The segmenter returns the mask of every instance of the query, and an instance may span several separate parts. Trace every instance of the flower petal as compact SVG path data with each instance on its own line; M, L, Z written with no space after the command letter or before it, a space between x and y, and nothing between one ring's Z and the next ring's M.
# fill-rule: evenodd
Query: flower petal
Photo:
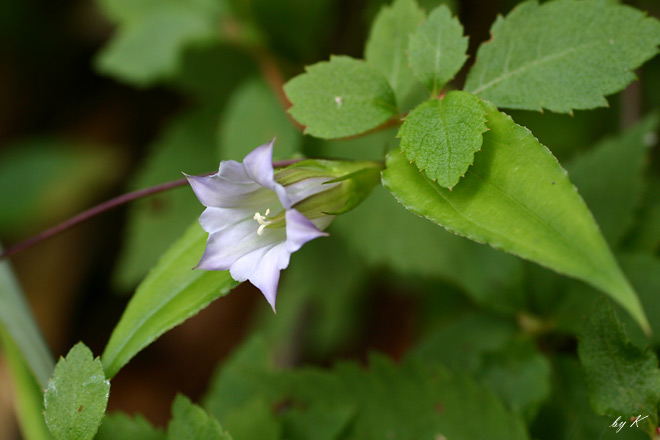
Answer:
M291 202L292 206L311 196L324 191L329 190L341 183L323 184L329 180L326 176L321 178L311 178L302 180L289 185L285 187L287 193Z
M291 207L291 203L284 187L274 180L274 170L272 164L272 152L274 139L272 141L257 148L247 155L243 162L246 173L255 181L262 186L275 192L283 206L287 209Z
M328 234L318 229L316 225L301 213L294 209L286 210L286 240L287 250L292 253L300 249L305 243L321 236L327 236Z
M251 208L244 209L234 208L225 208L207 207L201 215L199 219L199 223L206 232L213 233L218 232L226 228L231 227L242 221L252 219L255 211Z
M276 311L275 304L280 275L280 271L288 267L291 253L287 248L286 243L282 242L268 249L263 255L258 264L258 268L252 274L249 279L252 284L259 288L272 308L274 312Z
M258 209L263 206L271 204L279 198L272 191L263 187L256 182L246 183L238 183L229 181L218 174L214 174L209 176L191 176L184 173L197 197L203 205L208 207L231 208L237 207L242 208Z
M240 258L257 249L270 246L276 243L285 241L285 232L284 228L266 228L261 236L257 234L258 224L251 217L232 226L210 234L207 243L205 251L196 268L207 270L227 270Z

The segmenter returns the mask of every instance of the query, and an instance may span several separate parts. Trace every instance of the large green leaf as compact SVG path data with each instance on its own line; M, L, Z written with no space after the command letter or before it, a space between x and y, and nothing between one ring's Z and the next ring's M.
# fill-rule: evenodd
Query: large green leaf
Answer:
M491 101L499 107L535 110L549 109L556 112L569 113L574 109L586 109L607 106L605 96L619 91L635 79L633 70L655 55L660 41L660 22L631 7L600 1L557 0L539 5L536 0L532 0L517 6L506 18L498 18L491 29L492 39L482 45L477 54L477 60L467 78L465 90L479 95Z
M431 12L428 18L414 33L410 38L408 49L408 57L410 66L415 74L426 87L431 91L431 95L435 96L447 82L453 78L463 65L467 58L468 38L463 36L463 28L457 18L452 18L451 12L447 6L443 5Z
M94 359L91 350L81 342L71 349L65 358L60 359L44 393L44 416L49 429L56 440L90 440L94 438L105 412L109 396L110 382L106 378L101 364L98 358Z
M630 343L621 324L618 320L610 303L605 301L597 307L579 341L578 352L586 373L591 405L597 413L615 417L619 416L629 422L630 417L649 416L646 420L639 423L640 428L645 428L649 434L655 431L658 421L658 405L660 401L660 372L656 355L649 349L641 350Z
M237 284L231 277L228 271L212 271L192 270L203 253L207 236L196 221L177 242L166 252L158 263L138 287L112 334L103 354L102 361L107 377L112 377L136 354L165 332L194 315L218 297L226 294Z
M384 267L401 275L407 275L439 278L459 287L480 305L503 312L511 313L520 310L523 306L524 296L518 287L522 278L522 263L515 258L497 251L489 247L465 240L442 229L433 224L410 213L393 199L384 188L376 188L372 194L355 210L337 218L329 230L341 236L352 251L363 257L370 266L378 268ZM392 231L410 231L393 234ZM399 156L405 161L404 155Z
M397 114L394 94L385 77L363 61L345 56L332 56L328 62L321 62L306 68L306 73L297 76L285 84L284 89L289 99L293 104L289 111L294 118L306 127L305 132L319 138L337 138L360 134L376 127Z
M417 81L412 71L408 65L408 59L407 54L409 37L424 20L425 15L414 0L395 0L391 6L384 6L374 20L365 49L365 61L386 77L395 95L399 110L403 110L402 106L413 89Z
M33 315L7 261L1 261L0 266L0 327L6 331L8 336L12 338L16 347L20 352L25 362L41 387L45 387L55 365L53 357L40 331Z
M487 129L485 123L485 111L478 97L461 91L451 91L442 100L434 99L424 102L408 114L397 136L401 138L401 149L409 160L413 161L424 174L439 185L451 189L465 173L473 161L474 155L482 146L482 135Z
M658 124L658 115L654 114L648 117L633 128L618 137L601 142L588 152L572 160L566 167L571 177L596 219L604 235L610 243L617 244L633 222L633 216L642 196L643 188L643 171L647 161L649 146L649 134L653 134Z
M383 183L401 203L417 214L441 225L452 232L515 254L591 284L605 292L622 305L646 331L649 325L636 294L623 274L588 209L563 170L549 150L539 143L528 130L514 123L512 119L485 102L489 130L484 136L484 145L462 182L451 191L441 187L423 175L396 150L387 155L387 169L383 172Z
M52 439L43 416L43 389L36 380L34 375L25 361L24 356L17 345L6 330L0 325L0 349L7 366L13 389L16 414L21 432L25 440L48 440Z

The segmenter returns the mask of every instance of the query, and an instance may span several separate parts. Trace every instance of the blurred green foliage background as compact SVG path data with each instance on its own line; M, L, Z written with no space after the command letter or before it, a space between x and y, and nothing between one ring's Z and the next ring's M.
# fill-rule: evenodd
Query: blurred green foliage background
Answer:
M0 4L0 242L7 247L110 197L191 174L214 171L220 159L238 159L277 134L276 159L299 155L380 159L394 140L392 130L345 141L323 141L305 136L286 115L280 85L308 65L338 53L361 57L370 22L385 0L163 0L62 0L57 2L4 0ZM295 256L282 281L276 318L255 289L245 284L145 350L113 381L109 410L138 411L157 424L165 423L176 391L198 400L206 388L215 365L255 328L265 334L283 366L311 362L327 365L341 358L364 359L372 349L399 358L412 350L419 358L457 352L448 360L508 392L500 375L515 363L545 376L550 361L564 376L551 379L573 381L574 327L581 320L563 312L585 310L565 293L586 288L533 265L450 234L404 211L381 187L360 208L338 220L330 230L334 238L312 243ZM11 258L51 348L59 356L81 338L98 355L136 285L167 248L203 210L191 191L184 187L118 208ZM611 108L578 112L573 116L512 111L513 120L530 128L570 171L584 169L584 191L605 169L588 160L590 149L605 137L619 135L660 105L660 59L656 57L638 72L640 80L610 100ZM612 246L637 253L624 260L634 284L646 286L641 298L658 311L660 223L660 157L657 149L630 169L631 179L610 184L627 190L618 196L611 191L587 201L598 219L598 207L606 207L599 220ZM509 12L517 0L419 1L426 10L447 2L458 15L469 37L472 58L498 13ZM511 328L531 329L538 323L535 317L562 316L555 325L560 329L537 344L559 355L549 361ZM0 358L0 439L16 437L7 375ZM530 421L541 411L551 420L557 395L545 406L536 405L550 392L550 382L544 382L520 403ZM626 2L660 17L660 3L650 0ZM396 234L389 240L383 228L416 229L416 235ZM608 226L623 208L629 215L627 224ZM567 387L573 401L585 401L583 390ZM590 291L578 298L594 299L598 294ZM464 68L454 87L462 86Z

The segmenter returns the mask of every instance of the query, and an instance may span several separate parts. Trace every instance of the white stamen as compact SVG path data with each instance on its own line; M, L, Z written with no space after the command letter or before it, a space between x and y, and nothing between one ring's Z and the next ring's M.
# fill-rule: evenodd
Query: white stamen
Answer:
M268 215L270 214L270 209L265 210L265 215L262 216L259 212L256 212L253 217L253 219L257 221L260 225L257 230L257 234L260 236L263 235L264 230L266 226L270 225L273 222L271 221L266 220Z

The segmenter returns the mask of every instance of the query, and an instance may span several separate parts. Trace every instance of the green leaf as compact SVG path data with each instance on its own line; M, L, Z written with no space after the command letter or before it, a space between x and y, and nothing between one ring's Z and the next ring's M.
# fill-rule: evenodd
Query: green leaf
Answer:
M426 21L419 27L415 31L410 38L408 49L408 57L411 68L416 76L431 92L431 96L435 97L445 84L451 80L459 71L467 59L468 37L463 36L463 27L457 18L452 18L451 12L448 7L443 5L433 10Z
M137 200L129 207L125 238L114 281L123 290L132 290L144 277L150 268L156 264L159 258L200 213L198 200L188 185L145 199ZM211 147L215 142L218 116L218 112L209 108L201 108L183 114L172 121L165 131L151 147L149 153L130 186L132 190L136 190L182 178L181 171L190 174L204 174L218 169L218 157Z
M329 230L332 234L336 233L343 238L350 249L365 260L369 266L378 268L385 267L401 275L420 276L443 279L461 288L481 305L498 311L511 313L521 309L524 304L524 296L519 286L522 280L522 265L519 260L488 247L462 239L408 212L381 188L376 188L370 196L356 209L337 218ZM392 233L392 231L414 231L414 233Z
M597 221L604 235L610 243L617 244L633 222L633 217L641 199L643 190L642 176L647 160L649 145L649 134L653 134L658 124L658 115L654 114L648 117L633 128L618 137L601 142L588 152L572 160L566 167L572 179Z
M220 366L214 375L204 400L204 406L212 416L226 423L231 412L240 408L251 404L253 398L260 395L275 399L279 394L267 394L270 389L267 384L273 383L274 369L272 360L269 351L269 346L264 338L260 336L253 336L239 347L224 364Z
M642 351L630 343L609 302L601 302L597 308L582 336L579 340L578 349L580 360L586 372L590 403L596 412L614 417L620 416L627 422L631 416L650 416L644 421L640 422L640 429L643 424L649 434L654 432L658 422L657 408L660 401L660 369L658 369L658 360L654 353L648 349Z
M481 46L477 54L476 61L466 80L465 90L483 97L499 107L532 110L548 109L559 113L570 113L574 109L589 109L608 105L604 96L620 91L635 79L633 70L655 55L660 41L660 22L631 7L598 1L558 0L540 5L534 0L519 5L505 18L498 18L491 29L492 38Z
M253 79L247 81L233 94L228 102L220 124L220 134L219 138L220 156L223 160L227 159L242 161L244 157L258 146L267 142L276 137L277 139L273 153L274 160L290 158L300 151L302 142L302 135L289 118L278 100L263 79Z
M556 271L582 280L600 289L622 305L647 332L649 326L638 298L619 267L590 213L564 171L549 151L535 139L527 129L517 125L507 116L485 102L489 130L484 136L484 145L462 182L452 191L442 188L420 173L395 150L387 156L387 169L383 172L383 183L405 207L417 214L441 225L450 231L541 264Z
M407 54L409 37L415 31L425 18L424 12L419 8L414 0L395 0L391 6L384 6L374 20L365 49L365 59L367 63L375 68L386 78L395 94L399 110L403 111L402 105L415 86L416 80L408 64Z
M477 372L483 365L483 359L486 353L497 351L508 344L512 340L516 330L515 324L511 321L498 316L481 312L473 312L457 317L450 322L430 331L414 350L408 355L429 364L441 363L456 371Z
M476 375L493 390L511 409L524 415L527 420L533 420L537 414L542 403L549 397L551 389L550 379L551 375L551 368L547 359L540 353L531 340L524 338L516 338L502 348L490 353L486 353L483 359L483 367Z
M344 408L340 407L325 407L322 405L316 405L304 411L297 408L292 409L283 414L283 422L285 437L290 440L306 440L310 439L319 440L338 440L342 438L341 436L346 430L355 413L353 409L349 407Z
M207 235L196 222L186 232L163 256L158 263L138 287L112 334L103 354L102 361L107 376L112 377L136 354L165 332L193 316L215 299L226 294L237 284L231 277L228 271L214 271L192 270L201 256L205 247Z
M266 403L264 399L253 396L246 405L236 408L229 412L223 420L223 423L237 439L244 440L282 440L281 427L279 422L276 418L271 406Z
M200 407L194 404L186 397L180 394L176 396L172 409L173 417L168 426L167 439L170 440L231 440L231 436L223 430L218 421L211 417Z
M397 136L401 138L401 148L409 160L415 162L416 166L429 178L441 186L451 189L465 173L474 160L474 153L481 148L483 140L482 133L488 130L485 124L485 111L478 97L461 91L452 91L441 100L433 99L425 102L409 113Z
M160 429L154 427L143 417L139 415L131 417L121 413L113 413L105 416L96 436L93 440L122 440L126 439L137 440L165 440L165 433Z
M363 61L344 56L332 56L328 62L320 62L306 68L306 73L297 76L285 84L284 90L288 98L293 104L289 111L296 120L306 126L305 133L322 138L337 138L360 134L378 126L397 114L394 94L387 81L381 74Z
M597 416L590 407L588 400L588 394L584 374L576 359L560 354L553 359L553 371L552 396L551 400L543 409L532 426L532 438L543 440L569 439L574 440L639 440L650 439L641 430L627 426L617 433L617 428L610 427L617 417Z
M650 253L656 253L660 248L660 230L657 226L660 222L660 176L649 176L646 183L646 189L638 216L638 220L629 240L630 247L638 251L644 251Z
M56 440L90 440L94 438L105 412L108 400L110 388L110 383L105 377L102 365L98 358L94 359L91 351L81 341L71 349L65 358L60 358L56 366L52 377L44 394L45 420L50 431Z
M45 387L52 372L55 364L53 357L43 337L30 308L7 260L0 262L0 330L5 330L8 337L12 339L16 349L20 351L22 358L34 376L40 387Z
M530 340L516 336L516 326L514 322L494 315L481 312L472 312L457 317L451 321L430 331L416 348L408 355L427 363L441 363L456 371L468 372L487 385L513 410L524 415L527 420L533 420L542 402L550 395L550 367L548 362Z
M25 440L48 440L52 439L43 416L43 389L36 380L32 372L24 359L24 355L6 330L0 325L0 346L3 359L6 363L14 394L14 404L17 418L22 435Z
M204 44L218 40L219 34L212 16L206 15L205 11L193 8L171 7L154 11L137 22L120 27L117 35L99 52L95 61L96 67L102 73L141 86L151 85L161 80L173 77L179 70L184 49L196 44Z
M660 316L660 287L660 257L642 253L624 254L621 258L622 267L630 279L637 292L644 307L645 312L650 316ZM650 322L653 333L651 336L651 343L656 347L660 346L660 320L654 319ZM626 326L632 337L635 327ZM644 346L647 342L647 338L639 338L644 341Z
M340 408L355 407L356 413L349 435L345 438L362 440L394 438L401 439L425 439L442 438L462 440L481 438L486 434L490 440L503 439L512 440L528 438L521 419L507 410L501 402L486 388L463 374L455 373L437 365L409 361L397 366L381 356L371 356L369 370L365 371L355 364L341 364L330 373L319 370L305 370L294 373L287 388L293 397L301 402ZM465 420L478 420L480 423L465 423Z

